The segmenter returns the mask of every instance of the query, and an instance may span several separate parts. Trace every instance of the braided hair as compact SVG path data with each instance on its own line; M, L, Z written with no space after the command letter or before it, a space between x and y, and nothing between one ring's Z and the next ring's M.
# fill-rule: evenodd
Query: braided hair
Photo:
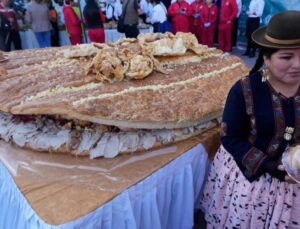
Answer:
M267 57L265 58L270 59L272 55L278 51L280 49L275 48L261 47L260 48L260 49L258 57L256 60L256 62L252 69L250 70L249 74L251 74L259 71L262 66L263 66L264 62L264 57Z

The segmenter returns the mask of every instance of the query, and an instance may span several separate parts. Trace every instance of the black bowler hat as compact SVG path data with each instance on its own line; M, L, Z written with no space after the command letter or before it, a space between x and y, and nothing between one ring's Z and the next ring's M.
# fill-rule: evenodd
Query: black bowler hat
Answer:
M259 45L264 47L275 48L300 48L300 11L284 11L273 16L267 26L258 29L252 33L252 37L253 41Z

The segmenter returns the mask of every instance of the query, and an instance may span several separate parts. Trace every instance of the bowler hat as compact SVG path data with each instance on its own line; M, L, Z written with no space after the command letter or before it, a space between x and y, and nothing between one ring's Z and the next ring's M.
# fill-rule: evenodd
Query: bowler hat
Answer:
M273 16L267 26L260 28L253 32L252 37L253 41L259 45L264 47L275 48L300 48L300 11L284 11Z

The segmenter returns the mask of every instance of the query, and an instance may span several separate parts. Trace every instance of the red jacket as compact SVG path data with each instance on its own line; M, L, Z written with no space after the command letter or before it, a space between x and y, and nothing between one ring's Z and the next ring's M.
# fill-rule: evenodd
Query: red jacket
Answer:
M238 11L238 7L236 1L237 0L222 0L221 2L220 19L219 27L220 29L224 29L228 26L226 25L231 25L232 27L235 18L236 18Z
M18 24L15 12L13 9L5 7L1 1L0 3L0 12L9 20L11 24L11 28L14 30L18 30Z
M172 21L173 31L174 33L179 32L189 32L189 16L191 15L191 11L190 6L188 3L183 0L180 5L178 2L176 2L172 3L169 8L168 10L168 14L172 17ZM185 14L181 14L180 12L181 10L185 10Z
M201 25L201 23L203 15L203 9L204 9L206 4L202 1L198 2L194 1L191 5L190 7L191 9L191 16L190 23L193 25ZM200 13L200 16L197 18L196 19L193 15L197 13Z
M207 4L205 4L205 6L202 12L201 23L202 21L202 26L204 26L204 23L210 23L210 27L215 27L216 25L217 18L218 14L218 8L216 4L212 4L211 8L210 6L209 8Z
M72 7L73 6L66 5L63 7L63 11L66 28L67 31L71 36L76 35L81 35L82 33L81 23L80 20L74 11Z

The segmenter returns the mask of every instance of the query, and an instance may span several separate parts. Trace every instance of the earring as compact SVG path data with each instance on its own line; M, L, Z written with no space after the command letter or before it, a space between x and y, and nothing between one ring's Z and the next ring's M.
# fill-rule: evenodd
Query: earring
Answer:
M265 81L269 80L270 72L268 68L267 67L263 69L262 72L262 82L267 82Z

